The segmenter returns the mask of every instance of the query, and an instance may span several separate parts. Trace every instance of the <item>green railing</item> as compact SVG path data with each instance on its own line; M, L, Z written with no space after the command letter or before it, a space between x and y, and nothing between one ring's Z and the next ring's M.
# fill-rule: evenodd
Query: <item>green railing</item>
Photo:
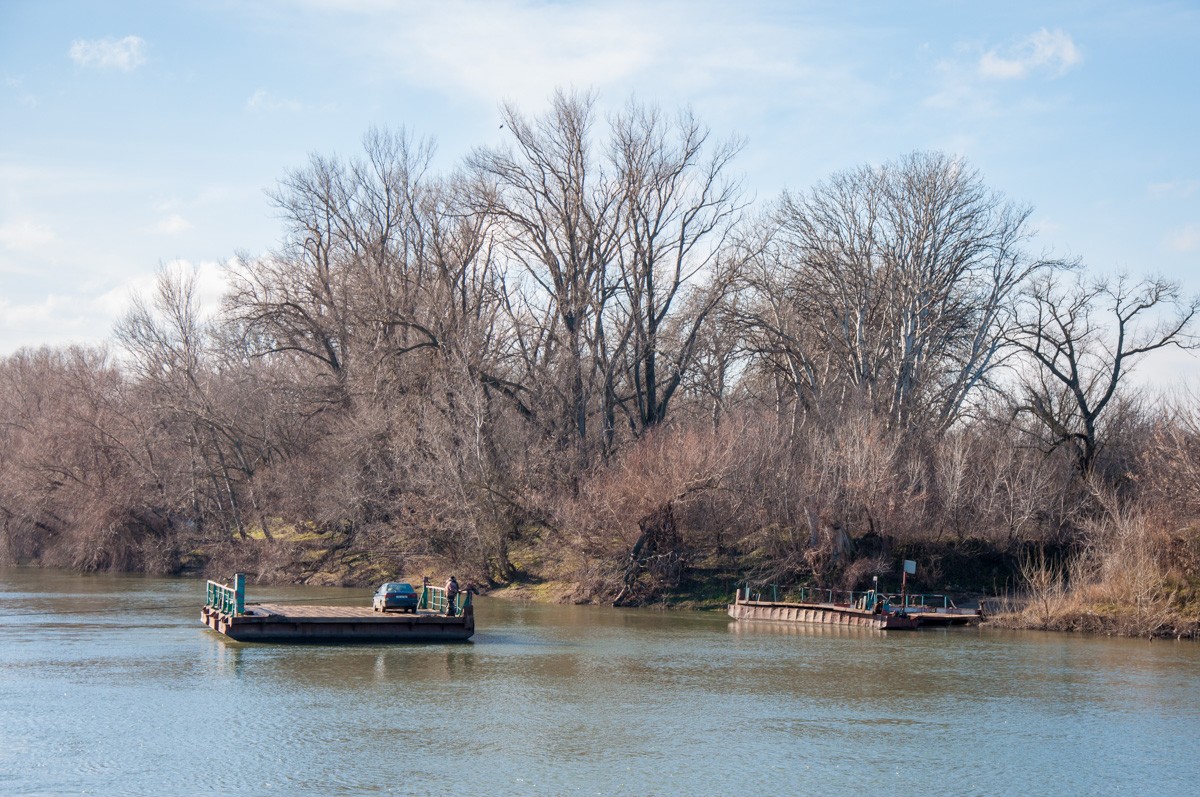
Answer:
M893 597L875 590L855 591L802 587L783 592L777 585L768 585L755 591L748 584L741 591L741 600L750 601L820 604L850 607L872 611L880 604L883 611L890 611Z
M948 596L941 594L908 594L904 603L904 608L912 608L921 607L936 608L939 601L943 609L953 608L953 604L950 600Z
M245 614L245 575L239 573L234 576L234 586L231 587L211 580L207 581L207 591L206 606L220 613L235 616Z
M417 608L437 613L443 614L447 613L447 594L444 588L424 584ZM470 590L458 591L454 601L454 616L461 615L471 604L471 595Z
M756 590L747 585L740 590L740 597L747 601L818 603L855 607L869 610L874 609L877 602L883 602L885 612L891 608L908 609L924 607L945 609L954 608L953 602L945 594L923 594L893 595L873 590L857 592L853 591L804 587L786 591L773 584L760 587Z

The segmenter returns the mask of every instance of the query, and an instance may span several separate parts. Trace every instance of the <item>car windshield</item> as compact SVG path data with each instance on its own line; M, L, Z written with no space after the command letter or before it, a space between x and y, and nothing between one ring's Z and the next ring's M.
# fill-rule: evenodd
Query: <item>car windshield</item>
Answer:
M414 591L413 587L406 583L386 583L378 589L380 594L409 593L413 593Z

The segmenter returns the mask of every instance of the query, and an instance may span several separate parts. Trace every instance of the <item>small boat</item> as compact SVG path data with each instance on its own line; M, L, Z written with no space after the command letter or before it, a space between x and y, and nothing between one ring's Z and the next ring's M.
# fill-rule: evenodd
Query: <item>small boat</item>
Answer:
M415 612L396 615L369 606L321 606L278 603L245 603L245 574L236 574L233 586L208 581L206 602L200 619L209 628L237 641L250 642L351 643L454 642L466 641L475 633L474 614L470 590L458 593L453 612L449 612L445 590L425 583Z

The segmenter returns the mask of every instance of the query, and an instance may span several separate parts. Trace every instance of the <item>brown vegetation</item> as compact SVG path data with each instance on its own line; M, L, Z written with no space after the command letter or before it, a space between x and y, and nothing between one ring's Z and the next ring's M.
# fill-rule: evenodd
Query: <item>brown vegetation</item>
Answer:
M630 604L731 591L736 583L854 587L895 578L901 557L921 560L917 587L1023 595L1023 624L1150 634L1194 634L1200 610L1200 414L1191 398L1154 406L1129 389L1126 376L1139 358L1165 345L1189 346L1195 306L1164 280L1089 282L1077 265L1030 256L1028 210L996 194L962 161L933 152L850 171L752 214L731 173L739 142L718 142L692 117L632 104L602 124L591 96L559 94L542 117L503 109L510 147L477 150L451 175L431 172L432 146L400 132L369 132L360 159L316 158L282 180L271 198L285 225L279 248L263 257L239 255L226 264L230 287L219 314L203 316L188 275L163 272L155 295L137 299L116 330L116 347L20 351L0 363L0 559L85 569L249 569L260 578L363 582L440 563L483 585L557 583L569 599Z

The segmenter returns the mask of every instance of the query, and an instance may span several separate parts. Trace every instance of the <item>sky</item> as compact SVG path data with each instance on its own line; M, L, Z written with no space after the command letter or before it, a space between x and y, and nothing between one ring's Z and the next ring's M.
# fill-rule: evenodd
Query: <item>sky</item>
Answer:
M717 134L747 141L735 166L758 206L846 169L892 160L915 150L939 150L964 157L992 188L1033 207L1037 251L1081 259L1095 274L1162 275L1200 292L1200 3L1056 2L707 2L703 0L635 0L607 2L312 0L97 2L66 0L0 0L0 356L30 345L109 341L114 322L163 267L195 269L210 307L221 293L223 264L240 252L258 254L276 246L282 233L266 192L313 154L355 156L369 127L400 128L437 141L437 166L453 170L474 147L503 144L499 107L506 101L537 115L557 88L595 90L603 113L634 98L670 109L688 106ZM1181 352L1160 354L1141 371L1161 383L1200 376L1200 358Z

